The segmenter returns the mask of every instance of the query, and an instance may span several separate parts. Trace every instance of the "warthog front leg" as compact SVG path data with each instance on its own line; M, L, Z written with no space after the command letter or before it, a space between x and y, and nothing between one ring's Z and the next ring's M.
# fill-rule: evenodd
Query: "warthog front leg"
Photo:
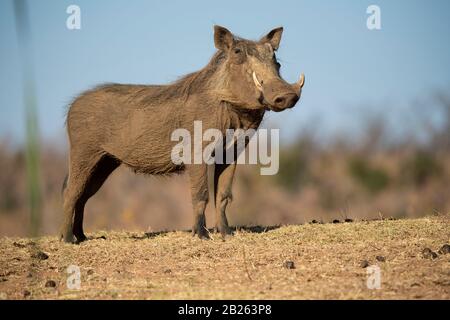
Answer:
M228 204L232 199L232 194L231 189L236 167L236 163L231 164L215 164L214 181L214 193L215 197L216 217L216 230L224 236L228 234L232 234L232 232L228 225L228 221L226 215L226 209Z
M208 190L207 169L207 165L205 164L198 165L191 165L188 169L190 179L191 187L192 204L193 206L194 221L192 229L192 234L195 235L197 234L199 238L204 239L210 239L206 224L205 211L208 200Z

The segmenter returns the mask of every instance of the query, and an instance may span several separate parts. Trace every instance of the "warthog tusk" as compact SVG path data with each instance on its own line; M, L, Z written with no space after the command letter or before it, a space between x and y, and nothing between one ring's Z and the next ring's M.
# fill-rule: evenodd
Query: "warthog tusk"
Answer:
M255 85L260 92L263 92L263 89L261 84L258 80L256 76L256 74L253 70L252 78L253 76L253 80L255 84Z
M298 83L298 84L301 89L304 85L305 81L305 77L303 73L302 73Z
M299 80L294 84L292 86L294 90L294 91L299 92L300 92L300 91L304 85L305 81L305 77L303 73L302 73Z

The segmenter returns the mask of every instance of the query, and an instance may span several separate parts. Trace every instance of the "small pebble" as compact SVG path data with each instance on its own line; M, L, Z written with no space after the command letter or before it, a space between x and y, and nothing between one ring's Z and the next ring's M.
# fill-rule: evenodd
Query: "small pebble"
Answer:
M45 253L41 251L38 251L38 252L32 255L31 257L37 259L41 260L45 260L49 258L49 256Z
M383 256L376 256L376 260L380 262L385 262L386 260L387 259Z
M290 269L295 269L295 265L293 261L285 261L283 265L285 267L283 268Z
M172 272L170 268L169 270L168 268L164 270L164 273L168 274Z
M52 288L56 287L56 282L53 280L49 280L45 283L45 287L52 287Z
M423 248L422 254L423 258L428 259L436 259L438 257L437 254L430 249L429 248L425 248L424 250Z
M19 248L25 248L26 246L26 245L16 242L14 242L13 245Z
M439 249L438 253L441 254L446 254L450 253L450 246L449 244L445 244Z
M26 297L27 297L31 295L31 292L27 290L24 290L23 292L23 296Z
M360 263L360 267L363 268L367 268L370 264L367 260L362 260Z

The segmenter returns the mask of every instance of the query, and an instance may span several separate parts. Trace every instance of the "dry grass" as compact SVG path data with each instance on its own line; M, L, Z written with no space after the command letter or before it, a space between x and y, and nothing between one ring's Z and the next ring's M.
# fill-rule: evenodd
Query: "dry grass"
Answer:
M193 238L188 232L173 232L154 234L123 232L99 232L92 235L92 239L80 245L61 244L55 237L47 237L34 240L22 238L1 238L0 243L0 296L9 299L230 299L430 299L450 299L450 255L441 254L435 259L422 258L422 249L427 248L436 251L449 241L450 231L449 216L439 216L412 220L380 221L333 224L314 224L285 226L264 232L237 231L234 237L227 238L224 242L216 233L210 242ZM360 266L362 259L381 268L381 289L369 290L366 285L366 270ZM69 290L66 286L67 275L66 268L71 264L81 267L81 290ZM285 261L292 261L296 268L290 269L285 267ZM44 286L50 280L56 281L56 287ZM37 252L45 252L49 258L38 257ZM385 256L385 262L376 261L376 256Z

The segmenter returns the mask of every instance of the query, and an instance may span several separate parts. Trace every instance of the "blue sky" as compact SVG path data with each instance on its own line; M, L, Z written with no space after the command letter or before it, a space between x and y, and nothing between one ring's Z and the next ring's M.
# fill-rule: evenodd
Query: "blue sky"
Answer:
M200 69L207 63L215 50L213 42L213 24L221 24L242 37L256 39L280 24L285 28L278 56L282 65L282 74L287 81L296 81L300 72L306 73L306 83L301 101L296 108L285 113L270 113L267 119L268 125L281 128L281 138L293 137L305 126L314 126L319 116L320 131L327 132L355 127L358 116L375 111L404 125L403 106L416 99L423 99L440 90L448 92L450 87L450 18L450 1L401 0L391 1L362 0L324 1L170 1L81 0L61 1L42 0L28 2L30 20L41 135L50 141L64 140L64 118L66 106L77 94L94 85L105 82L140 83L165 83L173 81L183 74ZM24 123L21 72L12 0L1 0L0 5L0 139L7 137L17 142L23 141ZM381 7L382 30L371 31L366 28L366 8L373 3ZM67 8L71 3L81 7L81 30L66 29Z

